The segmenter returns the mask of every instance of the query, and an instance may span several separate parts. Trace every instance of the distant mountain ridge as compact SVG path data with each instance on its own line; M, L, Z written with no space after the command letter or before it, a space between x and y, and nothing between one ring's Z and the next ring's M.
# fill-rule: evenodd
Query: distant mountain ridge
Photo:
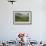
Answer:
M20 13L16 13L14 14L18 16L19 15L23 15Z
M20 16L28 16L29 14L28 12L26 15L21 13L15 13L15 15Z

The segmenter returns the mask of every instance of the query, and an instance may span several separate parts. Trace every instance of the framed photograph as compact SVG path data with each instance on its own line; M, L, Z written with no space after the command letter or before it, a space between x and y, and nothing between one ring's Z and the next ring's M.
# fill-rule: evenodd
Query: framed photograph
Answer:
M13 24L32 24L32 11L13 11Z

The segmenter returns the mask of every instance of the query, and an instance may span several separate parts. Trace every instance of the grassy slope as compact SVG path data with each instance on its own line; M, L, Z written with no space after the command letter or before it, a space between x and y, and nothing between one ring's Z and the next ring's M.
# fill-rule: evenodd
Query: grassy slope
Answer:
M29 21L29 17L27 16L21 16L17 15L19 16L16 15L15 17L15 21L22 21L20 22L26 21L24 22Z

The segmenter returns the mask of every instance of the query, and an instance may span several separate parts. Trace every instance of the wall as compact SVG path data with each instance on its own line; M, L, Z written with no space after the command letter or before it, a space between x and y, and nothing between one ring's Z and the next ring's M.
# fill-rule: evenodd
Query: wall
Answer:
M13 5L9 2L6 0L0 0L0 40L12 40L10 39L15 40L15 38L16 38L18 33L21 32L25 32L31 34L31 38L34 40L40 41L41 40L45 40L46 38L44 38L46 34L45 31L46 33L45 29L46 30L45 26L46 27L45 23L46 24L45 20L46 18L45 14L46 15L43 5L44 7L45 3L44 5L43 0L17 0ZM13 11L26 11L24 10L28 11L32 11L32 25L14 25L13 22Z

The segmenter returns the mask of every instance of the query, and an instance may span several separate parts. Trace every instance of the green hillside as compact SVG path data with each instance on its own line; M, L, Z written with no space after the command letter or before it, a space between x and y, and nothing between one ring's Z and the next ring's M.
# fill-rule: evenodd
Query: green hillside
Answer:
M15 21L25 22L29 21L29 16L27 15L20 14L16 14L15 17Z

